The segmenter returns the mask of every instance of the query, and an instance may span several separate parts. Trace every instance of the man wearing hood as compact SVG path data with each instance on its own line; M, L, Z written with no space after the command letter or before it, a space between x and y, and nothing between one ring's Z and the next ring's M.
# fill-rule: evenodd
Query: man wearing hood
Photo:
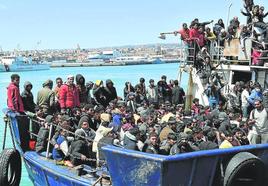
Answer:
M104 107L106 107L107 106L109 102L107 101L107 97L106 97L107 95L105 89L103 85L103 81L101 80L97 80L94 85L93 88L93 94L96 101Z
M106 80L106 85L105 89L106 93L107 103L108 103L113 100L117 99L117 93L116 88L112 85L114 85L112 81L109 79Z
M17 74L12 74L11 77L11 82L7 88L7 98L8 98L7 102L8 108L12 110L12 111L19 112L24 112L24 108L22 99L20 95L19 85L20 81L20 76Z
M78 74L76 76L76 87L78 92L80 104L86 104L88 100L87 97L88 99L88 90L86 86L85 85L85 78L82 76L84 75Z
M36 104L34 103L34 99L33 95L31 91L33 86L31 83L32 82L26 81L24 84L24 90L21 94L22 99L25 111L28 111L34 113L35 111Z
M96 124L93 119L95 113L94 110L94 105L88 104L87 103L84 107L84 112L82 114L78 124L78 128L81 128L83 122L85 121L89 123L89 127L94 130L98 129L97 128Z
M73 165L76 166L83 164L89 164L89 161L87 161L87 158L89 158L89 155L90 149L85 139L86 135L83 129L77 129L75 132L75 139L71 144L70 149L69 147L70 158Z
M41 127L38 133L38 136L35 148L36 152L39 153L45 152L47 149L47 144L48 144L47 140L49 136L49 127L51 123L52 125L53 121L53 116L51 115L47 115L49 116L46 116L44 125Z
M55 101L55 95L52 89L53 85L53 81L52 80L48 80L43 83L43 88L38 92L37 97L37 101L36 103L39 108L43 112L45 116L50 115L52 115L54 111Z

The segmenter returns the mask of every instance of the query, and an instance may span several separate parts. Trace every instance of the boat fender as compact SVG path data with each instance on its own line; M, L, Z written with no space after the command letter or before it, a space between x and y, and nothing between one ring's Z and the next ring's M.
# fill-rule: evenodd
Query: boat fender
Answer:
M0 185L3 186L19 186L21 178L21 158L19 153L16 149L12 149L8 148L10 149L5 149L1 152L0 157Z
M232 186L243 185L260 186L264 184L265 182L265 166L263 162L256 156L248 152L241 152L237 154L229 161L225 171L224 182L224 186Z

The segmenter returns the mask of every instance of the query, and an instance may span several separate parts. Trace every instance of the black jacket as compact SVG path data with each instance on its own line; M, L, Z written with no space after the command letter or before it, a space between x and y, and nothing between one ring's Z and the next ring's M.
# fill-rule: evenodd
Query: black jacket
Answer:
M90 151L89 146L88 146L86 141L81 139L77 139L79 140L74 140L71 144L70 148L69 149L70 158L74 166L75 166L86 163L87 165L86 161L81 160L81 155L83 155L89 158L89 155Z
M29 85L33 86L32 85L29 81L26 81L24 84L24 90L21 94L22 99L23 103L23 104L25 111L29 111L34 113L35 111L36 104L34 102L34 98L32 92L27 91L26 88Z
M38 133L38 136L35 148L36 152L40 153L46 151L47 145L47 141L48 143L47 139L49 135L49 130L44 127L41 127Z

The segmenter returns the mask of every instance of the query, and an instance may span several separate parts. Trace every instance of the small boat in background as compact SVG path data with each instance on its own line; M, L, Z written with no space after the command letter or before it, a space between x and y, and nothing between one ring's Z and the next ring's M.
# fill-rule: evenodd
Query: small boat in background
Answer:
M48 70L50 69L50 65L44 61L40 60L33 60L31 56L27 57L19 56L2 56L1 59L0 72L9 72L28 71L33 71L44 70Z

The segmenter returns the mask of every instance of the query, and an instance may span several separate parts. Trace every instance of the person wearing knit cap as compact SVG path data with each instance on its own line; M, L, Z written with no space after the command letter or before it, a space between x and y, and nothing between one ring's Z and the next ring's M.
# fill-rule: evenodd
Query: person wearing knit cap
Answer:
M39 108L45 115L46 116L50 114L53 114L55 107L54 109L55 103L55 94L52 90L53 85L53 81L49 79L50 80L46 80L43 84L43 88L39 91L38 92L37 96L37 100L36 104Z
M45 152L47 148L47 141L49 134L49 124L52 123L53 119L53 116L51 115L47 115L49 116L46 116L45 120L45 124L40 128L38 134L37 134L38 136L35 148L36 152L39 153Z
M83 129L77 129L75 132L75 140L73 141L72 142L69 149L70 157L70 159L73 165L76 166L83 164L88 164L88 161L85 159L89 158L89 153L91 150L87 144L86 140L85 139L86 135Z

